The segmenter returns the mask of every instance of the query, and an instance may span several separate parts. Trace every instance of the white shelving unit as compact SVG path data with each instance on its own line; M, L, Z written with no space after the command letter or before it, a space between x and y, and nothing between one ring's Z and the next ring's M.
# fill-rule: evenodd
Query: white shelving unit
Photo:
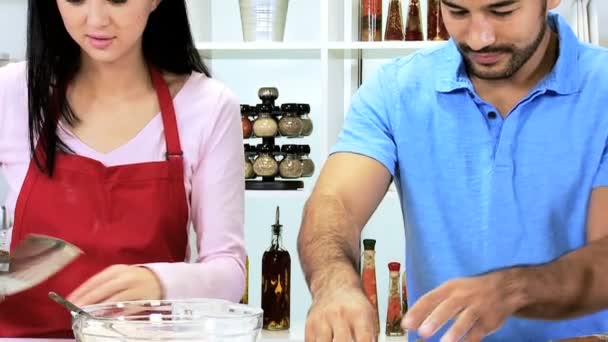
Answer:
M284 42L243 42L238 1L202 0L189 0L191 21L198 49L205 58L214 76L228 85L246 105L258 103L257 90L264 86L276 86L280 93L277 103L298 102L311 103L311 115L315 128L312 136L304 139L294 139L293 144L311 144L311 156L317 166L316 174L336 141L352 96L362 81L384 62L438 44L434 42L358 42L358 0L290 0ZM302 327L311 301L299 264L296 242L303 207L312 189L316 177L305 181L305 189L295 192L248 191L246 195L246 236L250 262L249 296L251 305L260 306L261 256L270 243L270 226L273 222L275 206L280 205L285 236L283 240L292 257L292 302L291 317L293 327ZM404 262L404 246L402 220L397 194L390 193L365 229L364 235L378 239L378 298L385 298L387 291L388 272L385 267L390 260ZM381 320L386 315L386 303L380 302ZM276 144L293 143L287 139L278 139ZM385 17L389 8L384 8ZM258 143L254 140L247 143Z

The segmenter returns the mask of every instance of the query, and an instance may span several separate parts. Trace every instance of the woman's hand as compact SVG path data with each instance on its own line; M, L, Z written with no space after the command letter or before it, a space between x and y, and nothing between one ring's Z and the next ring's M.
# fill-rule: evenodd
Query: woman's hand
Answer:
M107 268L89 279L69 295L67 299L80 306L103 303L127 301L140 300L157 300L162 298L162 287L158 278L152 271L144 267L123 265L115 265Z

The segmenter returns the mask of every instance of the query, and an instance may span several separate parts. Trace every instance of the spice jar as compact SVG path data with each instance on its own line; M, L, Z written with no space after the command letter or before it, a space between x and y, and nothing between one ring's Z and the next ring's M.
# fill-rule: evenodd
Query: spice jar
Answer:
M407 20L405 32L405 41L421 41L425 38L423 38L419 0L410 0L408 8Z
M404 332L401 326L402 316L401 300L399 288L400 283L399 279L400 273L399 271L400 267L400 263L396 262L390 262L388 266L389 270L389 287L388 298L387 313L385 333L388 336L403 336Z
M298 155L299 153L299 145L282 145L282 152L285 156L280 163L279 168L279 172L281 177L287 179L300 178L302 175L303 165Z
M241 110L241 117L242 115L241 121L242 125L243 137L244 138L246 139L251 137L253 130L253 125L249 117L249 116L251 112L252 111L250 106L248 105L242 105L240 106Z
M374 317L376 332L379 333L380 329L377 290L375 259L375 249L376 239L364 239L363 242L364 247L363 258L363 264L361 274L362 283L364 292L375 311Z
M278 132L278 126L277 122L275 118L272 114L273 110L273 106L261 104L263 105L257 105L256 108L258 115L253 125L253 131L256 137L262 137L260 138L271 137L275 137Z
M2 205L1 210L1 215L0 222L1 220L0 231L0 272L8 272L10 264L10 258L9 254L10 248L11 225L6 207Z
M283 104L281 107L281 111L283 114L279 122L279 131L282 136L289 137L297 137L301 135L303 125L301 118L297 114L297 104L289 103L291 104Z
M262 104L265 104L273 106L275 101L279 96L279 92L277 88L273 87L263 87L258 90L258 97L262 100Z
M257 144L257 150L258 156L255 160L253 165L253 169L256 175L263 177L273 177L277 175L278 171L278 163L273 155L274 149L272 145L266 144Z
M440 0L428 0L427 15L428 30L427 33L427 40L449 40L449 35L443 21L440 5L441 7Z
M388 12L387 24L386 24L384 40L387 41L404 41L404 33L401 0L390 0Z
M308 155L310 154L311 150L309 145L300 145L299 148L300 160L302 164L302 177L311 177L314 173L315 169L315 165L313 161L309 157Z
M382 5L382 0L360 0L360 41L382 41L382 18L383 14Z
M308 114L310 113L310 105L308 104L299 104L297 105L298 111L298 115L299 115L302 122L302 129L301 136L309 136L312 134L313 130L313 123Z
M250 144L245 144L244 147L244 171L245 179L252 179L256 177L256 175L253 169L253 157L255 154L255 149L254 147L249 145Z

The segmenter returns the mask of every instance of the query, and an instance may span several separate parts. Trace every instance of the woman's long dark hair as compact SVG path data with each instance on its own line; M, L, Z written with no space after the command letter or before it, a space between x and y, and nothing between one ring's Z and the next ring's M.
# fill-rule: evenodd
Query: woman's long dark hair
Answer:
M56 1L50 0L29 0L28 8L27 57L27 71L29 122L29 140L31 153L39 169L52 176L55 164L56 150L69 151L67 147L59 138L56 133L58 121L62 119L71 124L78 123L78 118L71 109L66 97L67 86L80 68L80 48L65 29ZM156 10L150 15L143 37L143 54L148 64L164 71L182 75L189 74L194 71L210 75L194 45L188 19L185 0L162 0ZM37 155L36 150L37 139L43 153Z

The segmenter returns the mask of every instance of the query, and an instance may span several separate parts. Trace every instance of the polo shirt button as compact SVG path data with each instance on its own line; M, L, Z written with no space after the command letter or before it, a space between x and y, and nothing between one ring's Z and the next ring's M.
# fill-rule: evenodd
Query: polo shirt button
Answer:
M492 111L487 114L489 119L496 119L497 117L497 113L493 111Z

